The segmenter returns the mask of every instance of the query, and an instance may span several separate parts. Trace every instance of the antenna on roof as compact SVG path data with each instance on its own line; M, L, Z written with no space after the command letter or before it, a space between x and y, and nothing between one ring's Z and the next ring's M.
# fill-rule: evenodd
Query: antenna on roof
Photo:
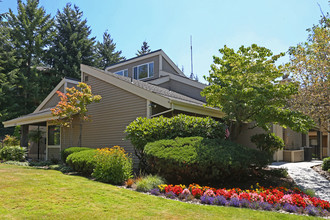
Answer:
M190 78L193 79L194 79L193 68L193 58L192 43L192 35L190 35L190 42L191 56L191 73Z

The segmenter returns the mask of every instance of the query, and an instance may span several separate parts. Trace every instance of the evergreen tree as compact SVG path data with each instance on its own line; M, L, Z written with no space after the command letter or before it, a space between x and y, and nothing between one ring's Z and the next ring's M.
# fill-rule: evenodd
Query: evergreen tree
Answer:
M103 38L103 43L98 42L96 46L98 63L98 67L104 69L109 66L120 61L125 60L125 57L121 56L122 51L115 51L116 47L116 45L111 38L111 36L109 33L105 32L104 31Z
M39 1L37 0L27 0L26 4L25 4L18 0L18 11L16 16L11 9L9 9L8 20L8 26L11 44L15 52L15 58L18 65L16 69L6 73L13 85L12 94L15 94L14 100L15 106L6 106L9 108L16 106L14 111L11 111L13 117L32 112L47 94L40 94L39 88L45 85L39 84L39 79L44 76L38 71L36 67L44 63L45 54L46 54L53 37L53 19L45 11L43 7L38 7ZM47 90L49 93L49 86Z
M57 11L56 20L56 35L52 49L50 63L55 69L62 78L66 76L76 78L80 78L80 64L84 64L94 66L95 62L95 57L94 53L95 45L95 37L89 38L91 31L90 27L87 24L87 19L83 20L83 13L76 5L72 6L69 2L62 12Z
M138 50L136 54L138 56L140 56L151 52L152 51L148 48L150 47L146 41L144 41L141 47L141 50Z

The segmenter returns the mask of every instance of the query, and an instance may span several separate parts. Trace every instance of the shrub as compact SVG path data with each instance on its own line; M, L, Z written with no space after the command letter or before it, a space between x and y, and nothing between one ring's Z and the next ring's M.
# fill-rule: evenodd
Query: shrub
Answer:
M183 114L180 114L171 118L166 118L162 116L149 119L150 118L138 118L127 126L125 131L126 135L126 139L129 139L135 148L136 154L142 163L144 155L143 152L145 146L148 142L152 142L163 139L172 139L178 137L184 137L201 136L206 138L215 139L213 138L223 139L225 135L225 126L220 122L208 117L207 118L199 117L188 116Z
M27 162L11 161L7 161L3 163L6 164L13 165L22 166L29 166L29 163Z
M185 138L177 138L173 140L162 140L146 144L145 151L147 160L152 172L160 175L170 182L188 183L192 182L207 183L213 182L219 183L224 181L231 177L240 178L242 174L246 174L253 168L266 166L271 160L271 156L267 153L254 149L245 147L227 140L213 139L208 139L201 137L189 137Z
M29 166L41 167L53 165L53 162L49 160L45 161L33 161L29 162Z
M25 160L26 152L26 148L18 146L4 146L4 147L0 149L0 160L4 160L6 161L10 160L15 161L23 161Z
M5 134L5 138L3 140L3 144L6 146L16 146L20 144L20 140L14 136L6 135Z
M71 154L77 152L88 150L93 150L92 148L82 147L71 147L66 149L65 149L61 151L61 160L64 162L66 162L67 157Z
M251 143L252 141L255 145L256 143L257 148L263 151L268 152L272 155L278 150L281 149L283 149L284 145L284 141L273 133L264 133L262 134L258 134L251 136Z
M328 157L324 159L323 158L322 169L326 171L330 169L330 157Z
M97 151L94 149L90 150L88 150L77 152L71 154L67 157L66 162L74 171L82 173L86 175L91 175L96 165L96 157Z
M155 175L149 175L147 176L142 178L138 181L136 183L137 191L146 192L148 192L155 188L157 188L158 185L164 184L164 180L160 177Z
M118 146L113 146L115 147L109 148L97 149L96 157L96 166L92 176L101 181L114 184L121 184L128 179L132 177L133 165L132 160L125 151L124 149Z

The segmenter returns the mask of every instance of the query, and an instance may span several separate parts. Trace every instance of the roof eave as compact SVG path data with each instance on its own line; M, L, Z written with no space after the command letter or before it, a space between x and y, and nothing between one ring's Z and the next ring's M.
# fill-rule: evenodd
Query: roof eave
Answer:
M59 117L55 117L49 112L45 112L47 113L41 113L43 114L29 116L16 118L8 121L2 122L5 128L6 127L11 127L21 125L32 124L41 122L45 122L50 120L54 120L58 118Z
M175 100L171 100L172 106L173 109L184 111L198 114L205 115L218 118L223 118L225 115L225 113L224 113L218 109L205 106L184 102L179 101Z

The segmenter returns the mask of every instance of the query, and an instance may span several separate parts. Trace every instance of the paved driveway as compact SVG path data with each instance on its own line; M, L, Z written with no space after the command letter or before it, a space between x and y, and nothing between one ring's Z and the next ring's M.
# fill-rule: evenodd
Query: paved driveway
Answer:
M275 168L287 168L289 174L294 180L298 186L303 188L306 189L313 189L318 197L319 197L324 200L326 200L330 202L330 182L312 169L311 168L312 166L317 165L322 163L322 161L312 161L310 162L302 162L292 163L280 162L276 162L270 165L270 167Z

